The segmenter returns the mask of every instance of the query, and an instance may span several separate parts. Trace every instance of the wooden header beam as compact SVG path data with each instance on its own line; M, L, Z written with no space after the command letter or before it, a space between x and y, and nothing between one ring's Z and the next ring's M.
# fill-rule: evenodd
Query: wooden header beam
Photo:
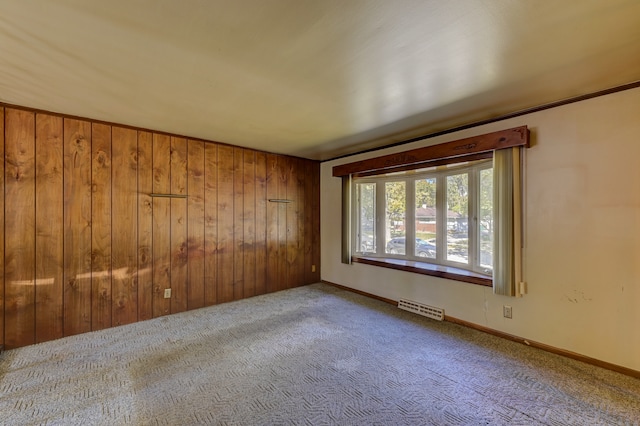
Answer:
M383 156L337 166L333 167L333 177L339 177L361 173L368 173L375 172L384 173L400 167L412 166L416 168L427 165L437 160L450 159L454 162L465 161L465 156L518 146L529 147L529 132L526 125L505 130L444 143Z

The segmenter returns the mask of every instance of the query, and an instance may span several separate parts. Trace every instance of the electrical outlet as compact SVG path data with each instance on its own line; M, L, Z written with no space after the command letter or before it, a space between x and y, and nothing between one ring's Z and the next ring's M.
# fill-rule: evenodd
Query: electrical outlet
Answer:
M171 288L168 288L164 290L164 298L167 299L171 298Z
M503 317L511 319L512 317L512 308L513 307L504 305L503 308Z

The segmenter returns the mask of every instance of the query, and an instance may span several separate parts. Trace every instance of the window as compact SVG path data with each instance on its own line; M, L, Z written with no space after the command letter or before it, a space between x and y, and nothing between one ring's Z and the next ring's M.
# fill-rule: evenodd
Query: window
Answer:
M522 184L523 148L529 148L529 130L522 126L490 133L333 166L332 175L342 179L342 233L341 260L343 264L359 263L412 272L492 287L495 294L516 296L522 293Z
M493 172L491 160L475 161L353 179L353 207L354 215L352 252L357 256L403 259L459 268L486 275L492 274L493 198Z

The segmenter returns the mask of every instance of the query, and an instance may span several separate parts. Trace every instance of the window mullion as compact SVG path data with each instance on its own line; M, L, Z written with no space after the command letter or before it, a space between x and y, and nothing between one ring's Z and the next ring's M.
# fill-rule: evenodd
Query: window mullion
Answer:
M385 185L383 180L381 180L376 183L375 211L376 231L376 255L381 256L385 254L386 235L385 204L386 201L385 196Z
M415 228L416 221L415 218L415 209L416 211L415 200L416 196L415 191L415 179L408 179L405 184L405 227L406 255L412 258L416 256L415 251L415 243L416 239Z
M442 174L438 174L436 182L436 259L438 263L442 263L445 259L446 247L447 225L446 190L446 177Z
M469 196L468 201L468 214L469 222L467 227L468 229L468 237L469 263L469 267L474 270L478 270L479 259L478 255L479 251L478 230L478 218L479 214L478 210L479 202L479 190L478 192L479 183L478 168L474 168L469 170L468 185Z

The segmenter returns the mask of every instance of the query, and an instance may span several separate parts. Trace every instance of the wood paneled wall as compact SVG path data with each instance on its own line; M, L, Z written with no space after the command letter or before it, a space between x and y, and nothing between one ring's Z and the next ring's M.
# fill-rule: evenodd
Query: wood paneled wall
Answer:
M0 344L8 349L235 300L319 281L319 163L312 161L63 116L0 106L0 185L0 220L2 232L0 236ZM274 203L268 199L287 199L290 203ZM170 194L178 197L155 197L150 194ZM165 289L171 289L171 298L164 298Z

